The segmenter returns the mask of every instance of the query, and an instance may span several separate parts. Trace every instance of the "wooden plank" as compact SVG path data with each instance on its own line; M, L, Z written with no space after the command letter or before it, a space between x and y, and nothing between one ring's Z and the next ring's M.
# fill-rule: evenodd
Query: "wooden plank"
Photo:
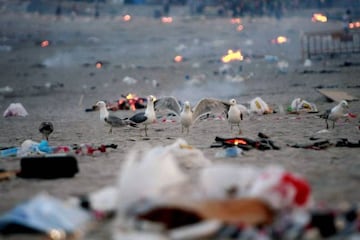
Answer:
M317 88L316 90L322 94L329 99L333 101L339 102L342 100L351 101L355 101L359 100L358 98L351 95L343 91L331 89L327 89L323 88L321 89Z

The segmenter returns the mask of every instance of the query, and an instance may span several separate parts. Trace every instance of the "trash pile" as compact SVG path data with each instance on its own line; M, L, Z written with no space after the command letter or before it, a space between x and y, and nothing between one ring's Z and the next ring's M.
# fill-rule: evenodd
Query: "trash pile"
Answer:
M261 239L316 239L333 236L346 237L359 235L360 218L358 206L352 206L346 209L337 210L315 209L310 184L304 177L278 166L258 167L232 163L213 163L198 149L192 147L184 139L177 139L173 144L165 146L135 146L129 152L120 169L117 183L86 195L72 197L65 202L43 194L39 194L29 201L19 206L0 217L0 234L18 233L24 229L48 235L53 234L64 237L75 235L86 236L86 226L90 226L93 221L113 220L112 239Z
M313 103L311 103L303 99L299 98L295 98L287 109L289 113L300 113L304 112L309 113L317 113L319 112L315 104Z

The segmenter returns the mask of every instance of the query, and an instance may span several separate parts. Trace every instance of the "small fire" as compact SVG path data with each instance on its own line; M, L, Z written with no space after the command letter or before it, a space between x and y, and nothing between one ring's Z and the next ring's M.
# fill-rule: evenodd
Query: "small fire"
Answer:
M233 138L235 139L229 139L225 140L225 143L230 144L235 146L240 145L246 145L248 144L247 141L246 141L243 139L237 138Z
M241 24L241 19L239 18L232 18L230 22L233 24Z
M132 19L131 15L127 14L122 17L124 18L122 18L124 22L128 22Z
M95 66L97 69L101 69L103 65L103 63L99 61L97 62L96 62Z
M183 57L180 55L178 55L174 57L174 62L178 63L183 61Z
M227 63L231 62L232 61L242 61L244 58L240 51L241 50L239 50L235 52L233 50L229 49L228 52L228 54L222 57L222 62Z
M43 48L48 47L50 44L51 43L47 40L45 40L41 42L40 46Z
M173 22L173 18L171 17L162 17L161 20L162 23L167 23L165 24L172 23Z
M136 105L135 107L137 100L138 102L138 97L134 94L130 93L126 96L126 100L128 101L130 108L130 110L135 111L136 109Z
M321 23L327 22L327 17L324 15L320 13L314 13L312 17L312 21L315 22L323 22Z
M271 43L276 44L283 44L289 41L288 40L285 36L279 36L271 41L273 42Z
M349 23L349 28L352 29L356 28L360 28L360 21L356 22Z
M240 32L244 29L244 26L240 24L240 25L237 26L236 30Z

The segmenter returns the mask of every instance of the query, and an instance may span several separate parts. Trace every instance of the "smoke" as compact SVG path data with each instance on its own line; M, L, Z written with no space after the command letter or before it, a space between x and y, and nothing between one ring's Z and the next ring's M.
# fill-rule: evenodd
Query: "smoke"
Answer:
M46 67L64 67L71 66L74 62L73 57L69 54L71 53L61 53L50 57L44 60L43 63Z
M227 101L235 96L239 96L242 91L242 83L232 83L224 81L208 81L199 85L189 83L184 85L184 87L177 89L173 91L173 96L177 97L178 99L190 101L194 104L198 101L203 98L215 98Z

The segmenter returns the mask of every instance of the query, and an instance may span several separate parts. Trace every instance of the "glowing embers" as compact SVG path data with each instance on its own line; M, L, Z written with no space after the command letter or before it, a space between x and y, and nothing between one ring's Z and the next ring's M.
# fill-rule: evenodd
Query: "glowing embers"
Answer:
M360 21L356 22L353 22L349 23L349 28L352 29L356 28L360 28Z
M173 61L176 63L178 63L183 62L184 58L180 55L178 55L174 57Z
M40 45L42 48L48 47L50 44L51 43L47 40L45 40L41 42Z
M273 44L283 44L288 42L288 38L284 36L279 36L277 37L271 41Z
M234 61L243 61L244 58L240 50L238 50L234 52L233 50L229 49L227 55L225 55L221 58L222 62L227 63Z
M103 62L99 61L97 61L95 65L95 66L97 69L101 69L103 66Z
M136 94L132 93L128 93L127 95L122 97L118 102L118 109L122 109L126 110L128 109L134 111L137 109L141 109L145 107L145 101L146 99L138 97Z
M229 21L233 24L241 24L241 19L239 18L233 18Z
M324 15L320 13L314 13L312 17L312 22L320 22L324 23L327 22L327 17Z
M173 22L173 18L171 17L165 17L165 16L161 18L161 22L165 24L169 24Z
M122 19L124 22L130 22L132 19L131 15L127 14L123 16Z

